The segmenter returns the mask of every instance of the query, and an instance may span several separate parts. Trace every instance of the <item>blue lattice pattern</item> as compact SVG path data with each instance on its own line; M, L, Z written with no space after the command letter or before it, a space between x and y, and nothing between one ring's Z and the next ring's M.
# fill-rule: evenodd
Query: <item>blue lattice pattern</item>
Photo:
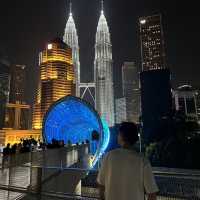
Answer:
M78 98L72 96L68 96L61 99L52 105L46 115L43 124L43 135L44 139L47 143L51 143L52 139L60 140L64 140L65 145L69 140L73 144L84 142L89 139L91 146L91 152L95 155L94 164L96 163L98 159L99 159L106 149L109 143L110 136L110 132L107 124L105 120L101 119L96 111L88 104L84 101ZM100 140L97 142L92 140L92 133L94 130L98 132L100 136Z

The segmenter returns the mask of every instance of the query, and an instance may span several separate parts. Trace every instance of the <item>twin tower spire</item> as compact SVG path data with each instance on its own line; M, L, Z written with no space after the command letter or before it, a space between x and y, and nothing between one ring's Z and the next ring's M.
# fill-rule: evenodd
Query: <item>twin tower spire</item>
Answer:
M96 35L95 49L94 70L95 92L95 100L96 108L99 113L103 119L107 122L110 127L114 125L114 103L113 80L113 69L112 52L112 48L109 29L104 13L104 4L103 0L101 0L101 13L98 24ZM79 49L78 36L77 31L73 17L72 10L72 4L70 0L70 7L69 16L66 25L64 34L63 41L72 48L72 58L75 71L76 89L76 96L80 97L80 70Z

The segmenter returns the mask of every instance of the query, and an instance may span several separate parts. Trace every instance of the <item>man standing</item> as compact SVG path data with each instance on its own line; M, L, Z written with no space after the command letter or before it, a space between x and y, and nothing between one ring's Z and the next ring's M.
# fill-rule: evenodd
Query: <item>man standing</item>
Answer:
M135 151L134 150L133 145L137 142L138 138L138 133L137 126L133 123L128 122L124 122L120 125L118 137L118 142L121 148L114 150L110 152L104 157L97 179L99 186L101 199L110 200L145 200L145 192L147 195L149 200L156 200L156 192L158 192L158 188L153 175L151 166L148 160L144 158Z

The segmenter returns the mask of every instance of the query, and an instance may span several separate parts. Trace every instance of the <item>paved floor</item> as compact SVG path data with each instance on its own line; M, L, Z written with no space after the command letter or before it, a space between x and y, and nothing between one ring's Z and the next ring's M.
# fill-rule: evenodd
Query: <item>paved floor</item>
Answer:
M9 185L13 187L20 188L26 188L29 186L30 182L30 168L26 167L13 167L15 168L7 169L0 169L0 185L4 186L8 186ZM19 193L13 192L9 192L4 190L0 190L0 200L13 200L20 196L22 195Z

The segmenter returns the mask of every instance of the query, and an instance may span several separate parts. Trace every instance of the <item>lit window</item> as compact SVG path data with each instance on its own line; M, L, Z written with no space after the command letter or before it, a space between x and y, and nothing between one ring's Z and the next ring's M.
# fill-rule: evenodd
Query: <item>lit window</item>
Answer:
M49 50L52 49L52 44L48 44L48 48Z
M146 22L146 20L144 19L142 20L140 20L141 25L142 24L145 24Z

